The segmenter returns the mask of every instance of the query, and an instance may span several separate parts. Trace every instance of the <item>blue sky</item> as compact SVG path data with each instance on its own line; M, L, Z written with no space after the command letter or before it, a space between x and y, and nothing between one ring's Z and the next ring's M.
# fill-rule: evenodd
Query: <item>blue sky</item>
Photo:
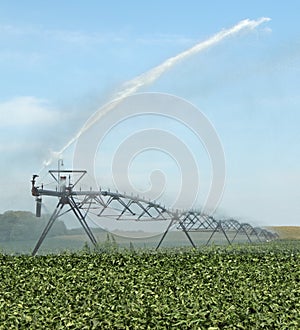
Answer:
M0 212L10 209L34 210L34 202L30 195L30 178L41 166L52 150L60 150L98 108L111 99L124 83L224 29L232 26L244 19L256 19L269 16L271 20L252 31L244 32L223 41L219 44L180 63L167 72L151 85L145 87L140 91L169 93L185 99L199 108L210 120L218 133L225 152L227 173L225 189L218 213L225 216L235 216L245 221L265 225L299 225L300 213L299 129L300 119L300 97L299 93L300 71L300 30L299 19L300 5L298 1L154 1L149 2L135 1L23 1L0 1L0 148L1 154L0 163L2 182ZM66 165L71 165L71 150L64 155ZM111 134L111 145L116 144L117 135ZM133 169L143 172L143 167Z

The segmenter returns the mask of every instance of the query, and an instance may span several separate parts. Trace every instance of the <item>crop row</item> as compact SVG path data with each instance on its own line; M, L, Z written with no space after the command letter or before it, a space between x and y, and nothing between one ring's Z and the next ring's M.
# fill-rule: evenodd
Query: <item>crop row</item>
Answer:
M173 252L157 252L145 251L69 254L41 256L37 257L0 255L0 329L195 329L300 329L300 250L293 248L280 249L275 247L264 250L247 249L237 250L221 250L214 248L205 251L193 250L177 250Z

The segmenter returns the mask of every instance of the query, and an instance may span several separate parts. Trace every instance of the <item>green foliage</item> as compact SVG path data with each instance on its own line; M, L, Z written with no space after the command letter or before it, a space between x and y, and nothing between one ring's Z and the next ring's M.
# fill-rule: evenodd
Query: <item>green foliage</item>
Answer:
M95 253L112 253L117 251L118 249L118 245L113 235L108 233L107 233L106 237L106 241L103 243L99 241L93 248L94 249L89 251L93 251Z
M36 218L35 215L30 212L22 211L8 211L3 214L0 214L0 242L16 241L25 240L34 240L38 239L48 220L48 215L40 218ZM61 221L56 221L51 229L49 233L49 237L52 237L61 235L65 235L67 231L65 224Z
M240 247L214 247L201 250L189 249L162 250L158 252L146 250L124 251L111 250L93 254L89 249L86 253L41 256L37 257L0 255L0 329L158 329L300 329L300 244L279 242L275 244ZM108 235L106 244L112 244L112 237Z

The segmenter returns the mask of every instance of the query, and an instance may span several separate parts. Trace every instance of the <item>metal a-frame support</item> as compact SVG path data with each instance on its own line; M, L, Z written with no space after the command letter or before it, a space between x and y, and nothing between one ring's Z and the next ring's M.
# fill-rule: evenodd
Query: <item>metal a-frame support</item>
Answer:
M252 229L250 235L248 233L246 229L244 227L245 224L241 224L240 223L240 227L237 231L235 235L232 240L232 242L234 241L238 234L242 231L244 232L247 237L249 242L252 243L253 243L253 242L250 236L253 233L253 231L256 236L258 240L258 242L261 242L261 240L256 230L251 225L251 227ZM246 224L247 226L250 226L250 225Z
M211 235L206 243L206 247L210 242L215 233L219 230L223 233L226 239L230 246L231 244L231 242L228 237L226 233L226 232L222 226L222 222L220 221L216 221L217 223L217 225L213 231Z
M32 256L35 256L37 252L45 238L47 234L51 228L53 224L58 217L64 205L59 201L47 224L42 233L32 253Z
M252 241L249 235L245 229L244 230L243 226L240 226L240 227L236 232L231 242L233 242L236 238L238 234L242 231L243 231L245 235L246 235L249 242L252 243Z
M98 243L95 237L87 223L85 219L86 215L84 216L74 200L73 196L64 196L60 198L60 199L46 226L43 231L32 253L32 256L35 256L49 231L53 225L55 221L61 214L62 209L65 205L69 205L71 210L72 210L78 220L88 236L94 246Z
M196 246L188 233L188 232L185 227L182 221L180 221L177 212L172 218L168 226L158 244L156 248L156 250L158 250L170 229L175 222L179 222L179 224L183 231L187 237L189 241L193 247L194 248L196 248Z

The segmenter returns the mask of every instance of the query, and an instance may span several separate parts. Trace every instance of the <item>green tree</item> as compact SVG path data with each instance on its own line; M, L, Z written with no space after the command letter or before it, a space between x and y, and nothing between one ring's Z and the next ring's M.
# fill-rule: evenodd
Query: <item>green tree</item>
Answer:
M8 211L3 214L0 214L0 241L4 242L7 241L30 240L34 240L38 238L45 226L48 220L48 215L40 218L36 218L34 214L30 212L22 211ZM49 237L64 235L67 233L67 229L65 225L62 221L57 220L49 232Z

